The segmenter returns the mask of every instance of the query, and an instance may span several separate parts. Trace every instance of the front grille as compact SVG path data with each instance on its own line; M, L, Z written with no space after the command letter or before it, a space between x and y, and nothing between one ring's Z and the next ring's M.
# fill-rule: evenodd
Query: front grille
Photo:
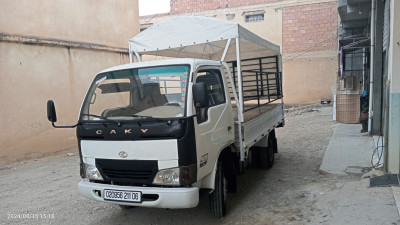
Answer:
M157 160L122 160L100 159L96 159L96 166L101 174L105 181L120 182L132 183L137 184L152 184L154 177L158 170L158 165Z

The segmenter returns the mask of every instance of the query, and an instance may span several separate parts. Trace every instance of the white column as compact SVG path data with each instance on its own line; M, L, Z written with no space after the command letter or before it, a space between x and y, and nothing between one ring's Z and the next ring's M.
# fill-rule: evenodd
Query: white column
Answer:
M370 63L370 73L369 102L369 112L368 127L368 131L370 134L372 130L373 106L373 81L374 67L374 63ZM371 38L370 57L370 62L374 62L374 57L375 51L374 53L375 43L375 16L376 4L376 0L372 0L371 11Z
M388 125L388 139L387 144L388 158L387 162L388 162L387 168L389 173L396 173L396 174L400 172L400 62L400 29L399 25L400 17L400 1L396 0L391 0L390 5L390 40L388 62L388 79L390 83L389 88L389 112Z

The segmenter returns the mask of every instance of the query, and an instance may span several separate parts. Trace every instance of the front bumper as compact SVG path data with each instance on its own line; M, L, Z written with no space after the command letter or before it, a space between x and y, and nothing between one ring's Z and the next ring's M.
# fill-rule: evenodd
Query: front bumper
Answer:
M120 205L139 206L143 207L166 208L192 208L197 206L199 201L199 191L198 187L184 188L172 188L150 187L139 187L123 186L93 183L84 180L78 183L78 188L80 193L87 198L99 201L120 204ZM158 195L158 199L145 200L140 203L121 202L104 200L103 196L104 194L104 189L110 189L130 191L141 191L143 196L148 195Z

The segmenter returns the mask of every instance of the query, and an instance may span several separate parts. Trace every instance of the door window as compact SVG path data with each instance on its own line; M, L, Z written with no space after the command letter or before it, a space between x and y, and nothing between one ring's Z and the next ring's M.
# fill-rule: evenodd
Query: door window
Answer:
M205 83L207 88L208 100L208 106L203 108L197 108L198 122L199 123L206 121L208 119L208 115L207 114L208 108L216 106L222 104L226 102L223 83L220 71L215 69L213 70L199 70L197 73L196 83Z

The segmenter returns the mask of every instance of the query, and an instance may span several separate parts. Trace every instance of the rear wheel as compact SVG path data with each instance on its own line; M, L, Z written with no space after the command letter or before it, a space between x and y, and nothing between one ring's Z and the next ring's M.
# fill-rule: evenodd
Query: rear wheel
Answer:
M256 168L258 165L257 157L258 159L257 147L251 147L248 153L248 167L251 167Z
M224 217L224 216L226 212L226 208L227 186L227 180L225 175L223 169L222 161L218 161L217 169L215 179L215 187L213 192L209 195L210 209L211 211L215 217L220 218Z
M264 147L264 148L259 150L259 161L260 159L259 164L261 168L263 168L268 169L272 167L274 163L274 153L272 149L268 147Z
M257 150L259 163L260 167L267 169L271 168L273 165L274 164L275 152L277 152L277 142L274 131L273 131L269 134L268 141L268 147L259 147Z

